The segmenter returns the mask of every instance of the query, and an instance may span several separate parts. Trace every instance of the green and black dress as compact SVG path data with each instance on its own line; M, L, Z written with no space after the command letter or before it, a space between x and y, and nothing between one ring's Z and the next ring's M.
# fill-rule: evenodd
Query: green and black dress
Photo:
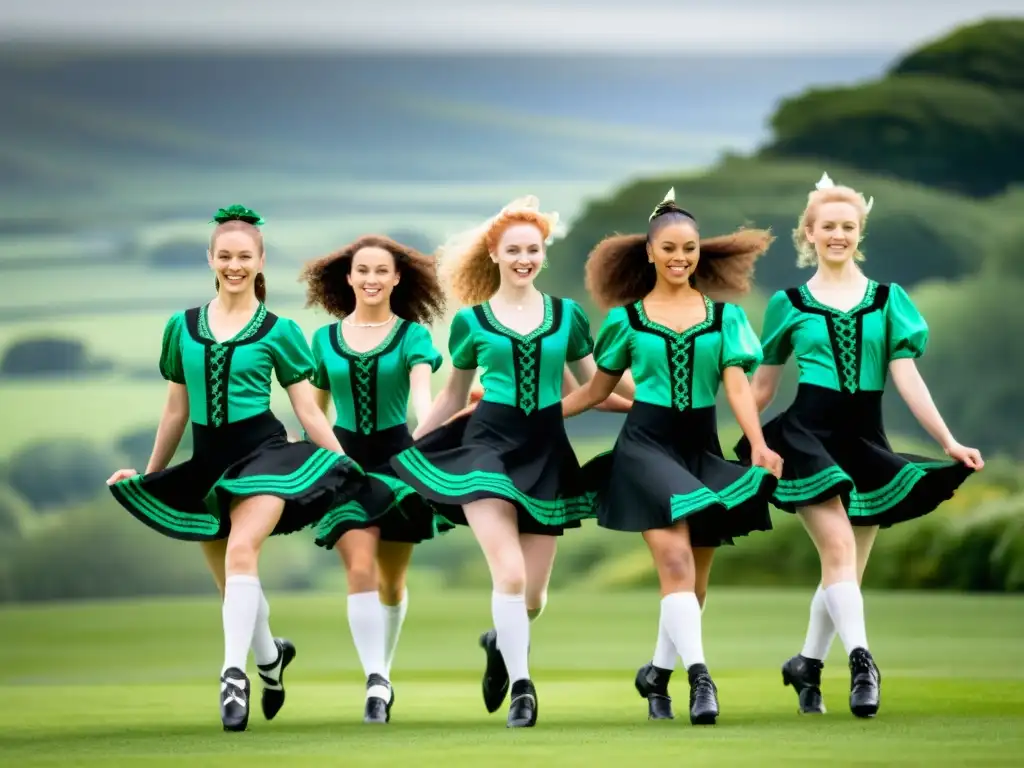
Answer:
M561 403L564 365L587 357L594 348L588 317L575 301L544 295L544 319L534 331L523 336L499 323L488 303L460 309L452 319L448 344L453 366L465 370L484 369L481 378L484 394L473 412L429 433L390 461L397 474L423 496L437 503L462 505L482 499L504 499L517 507L519 532L555 535L593 515L593 495L585 492L580 467L565 430ZM467 524L462 508L444 515L455 524Z
M415 543L431 538L439 532L453 528L433 505L417 494L412 487L397 478L389 462L392 457L413 444L407 425L410 372L416 365L427 364L435 373L442 365L442 356L435 348L427 327L397 317L391 331L377 346L367 352L356 352L344 341L340 322L319 328L313 336L312 348L315 367L313 386L330 392L336 409L335 433L348 456L358 463L368 475L369 482L365 491L345 506L332 510L318 525L316 544L326 548L332 548L347 530L379 526L382 540Z
M928 514L951 495L974 471L960 462L894 453L887 439L882 420L882 397L891 360L922 357L928 340L928 325L900 285L869 281L862 301L849 311L840 311L817 302L806 285L775 293L768 304L762 334L764 364L781 365L795 355L800 373L796 398L787 410L763 427L767 444L784 458L784 472L772 501L787 512L840 496L853 525L891 525ZM743 440L735 448L740 459L749 459L749 446Z
M584 468L589 483L598 489L597 523L606 529L639 533L687 521L693 546L709 547L731 542L733 537L771 528L769 501L777 481L769 471L725 459L719 442L715 405L724 369L737 366L749 374L761 361L761 347L741 307L731 304L714 302L705 297L706 319L678 333L649 319L642 301L610 310L597 336L595 359L600 370L616 376L631 368L636 387L634 403L612 450L589 461Z
M294 321L273 315L261 302L248 324L231 339L217 343L208 324L208 305L175 314L165 326L159 368L164 379L187 387L193 438L193 455L189 460L161 471L134 476L110 486L115 499L138 519L171 538L196 541L215 540L227 536L230 529L230 508L233 500L269 494L285 500L285 508L273 534L287 534L309 527L334 508L344 504L367 483L361 468L342 455L307 442L289 443L285 427L270 411L272 376L285 388L313 376L314 369L310 350L302 331Z

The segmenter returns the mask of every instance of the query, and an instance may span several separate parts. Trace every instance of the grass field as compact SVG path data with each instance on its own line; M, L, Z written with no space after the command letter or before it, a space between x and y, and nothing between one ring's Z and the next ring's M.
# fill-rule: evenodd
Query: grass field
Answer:
M813 719L798 716L792 691L782 686L778 666L801 646L808 592L712 590L704 620L706 654L719 688L721 715L717 728L693 728L686 718L686 679L679 670L673 682L677 719L663 724L646 721L646 706L631 687L635 668L650 658L659 607L656 593L552 593L547 612L533 627L531 671L539 692L539 724L534 730L513 732L504 729L504 712L487 716L478 693L483 654L475 646L476 635L489 625L489 590L445 594L417 589L413 580L409 614L392 674L397 694L391 725L377 729L361 723L363 677L347 630L343 594L271 595L274 631L294 639L299 656L287 675L289 702L275 721L267 723L255 708L248 734L223 734L217 712L217 676L221 655L220 615L214 599L62 605L0 610L0 634L4 639L1 754L4 765L222 765L225 759L250 765L514 765L575 766L684 763L694 765L1017 765L1024 746L1024 677L1019 644L1024 631L1024 598L885 593L868 595L869 637L884 678L880 716L870 722L853 719L847 708L848 677L838 640L826 667L823 687L829 714Z

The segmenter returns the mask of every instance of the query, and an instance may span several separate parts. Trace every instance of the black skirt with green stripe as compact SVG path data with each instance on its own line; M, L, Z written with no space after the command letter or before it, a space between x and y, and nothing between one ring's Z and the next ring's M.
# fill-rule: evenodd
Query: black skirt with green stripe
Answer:
M581 519L594 517L593 496L584 486L581 469L565 430L560 403L528 414L516 407L481 401L474 411L424 436L411 447L391 459L391 464L398 477L431 502L447 505L443 516L456 525L468 525L461 505L485 499L502 499L516 507L519 533L559 535L567 528L579 527Z
M320 520L317 526L316 545L332 549L348 530L376 527L380 528L380 541L418 543L455 528L446 516L459 511L426 500L409 485L397 478L389 459L414 444L406 424L401 425L367 434L350 431L336 426L334 432L348 457L357 462L366 473L368 482L362 492L346 504L332 510Z
M960 462L893 452L885 433L882 416L882 393L877 391L841 392L818 386L801 383L792 406L763 426L766 443L784 459L783 474L772 502L783 511L794 512L799 508L823 502L839 496L853 525L886 527L928 514L954 495L955 490L975 471ZM744 462L750 461L749 443L744 438L736 447L737 456Z
M597 456L584 465L588 486L597 491L597 520L602 528L626 532L643 532L687 522L692 547L712 547L733 543L733 538L771 529L769 501L777 481L771 473L759 467L746 467L724 458L717 432L715 406L682 411L635 401L611 451Z
M230 533L230 511L235 500L264 495L275 496L286 501L283 513L272 534L287 534L308 528L335 508L342 506L364 489L367 481L361 469L346 457L306 441L289 443L284 425L268 411L258 416L216 428L193 424L193 455L189 460L161 471L131 477L109 487L117 501L138 519L166 536L179 540L202 541L222 539Z

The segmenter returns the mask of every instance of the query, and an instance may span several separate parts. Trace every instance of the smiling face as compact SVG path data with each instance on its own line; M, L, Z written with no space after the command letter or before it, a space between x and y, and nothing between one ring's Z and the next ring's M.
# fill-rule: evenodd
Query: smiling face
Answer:
M676 287L688 284L697 267L700 257L699 235L692 221L679 216L679 220L674 220L657 229L652 235L647 247L649 260L654 264L658 280L672 287Z
M492 260L498 264L501 280L515 286L524 286L533 282L543 265L545 254L544 238L537 226L531 223L514 223L506 228L497 243L496 252L491 254Z
M822 203L818 206L812 223L807 226L805 231L808 241L813 244L820 262L838 265L853 259L857 252L861 237L861 213L853 204L839 201Z
M234 294L242 294L255 291L256 276L263 270L265 258L260 244L253 234L242 229L227 229L217 235L208 254L208 263L217 276L219 290Z
M373 246L360 248L353 256L350 271L347 278L349 284L353 289L357 305L374 306L389 304L393 290L400 280L400 274L397 269L394 256L384 248Z

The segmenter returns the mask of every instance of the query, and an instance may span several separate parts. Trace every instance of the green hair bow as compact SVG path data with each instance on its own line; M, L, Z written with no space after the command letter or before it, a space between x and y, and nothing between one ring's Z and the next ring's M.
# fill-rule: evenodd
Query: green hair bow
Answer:
M264 224L264 220L258 213L251 209L241 205L233 205L226 208L219 209L214 215L212 221L219 224L235 220L242 221L257 226Z

